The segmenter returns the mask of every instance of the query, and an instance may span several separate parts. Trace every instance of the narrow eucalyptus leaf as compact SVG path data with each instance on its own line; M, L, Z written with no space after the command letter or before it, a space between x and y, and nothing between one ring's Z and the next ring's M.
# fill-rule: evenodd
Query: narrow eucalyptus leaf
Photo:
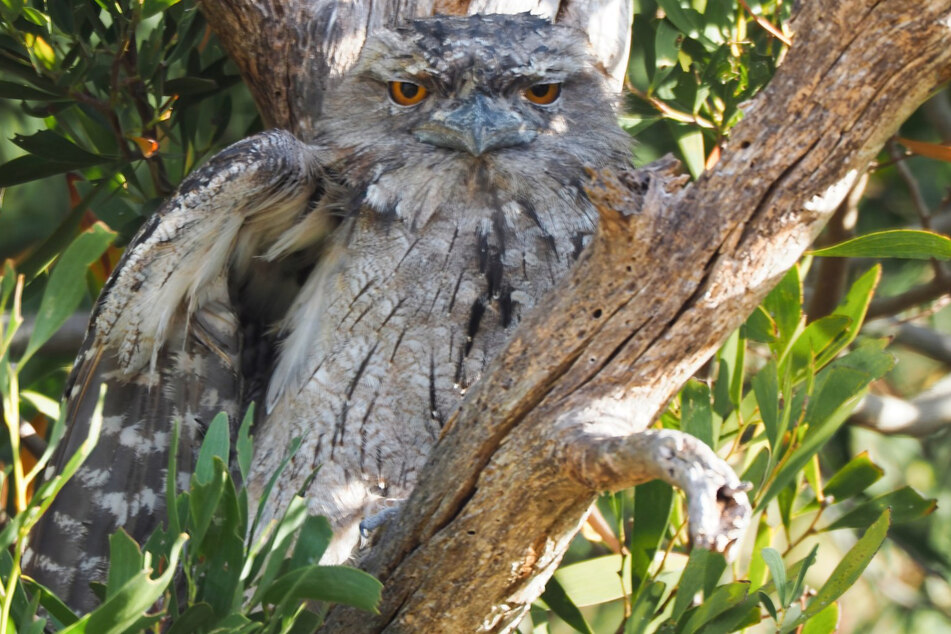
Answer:
M951 239L945 236L927 231L900 229L878 232L858 237L833 246L813 251L813 255L821 256L844 257L899 258L908 259L935 259L946 260L951 258Z
M579 609L572 601L556 578L552 577L546 586L541 598L555 614L578 632L585 634L593 634L592 630Z
M836 567L827 581L819 590L800 618L800 622L804 622L824 610L835 601L856 582L881 546L887 534L891 519L890 511L886 510L846 554Z

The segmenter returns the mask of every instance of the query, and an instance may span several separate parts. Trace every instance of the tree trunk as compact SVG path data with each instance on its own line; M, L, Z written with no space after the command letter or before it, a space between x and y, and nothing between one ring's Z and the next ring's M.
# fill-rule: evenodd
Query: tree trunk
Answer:
M951 0L828 0L802 3L791 24L794 44L771 84L746 109L746 118L735 128L718 164L692 185L665 166L620 175L602 174L590 193L601 211L600 229L568 279L529 316L448 425L400 519L387 523L363 566L386 584L379 616L334 608L325 629L350 632L444 632L503 631L514 627L550 577L599 490L616 490L658 476L688 488L692 507L708 506L725 492L723 509L691 508L693 540L722 541L729 532L709 521L738 522L738 507L730 502L739 485L702 444L664 431L644 431L681 386L797 260L890 135L951 73ZM499 2L455 0L337 3L319 0L203 0L203 8L247 80L266 121L308 138L325 89L355 60L368 29L412 16L491 9ZM542 8L557 19L574 21L615 41L600 53L607 67L623 70L617 41L626 41L627 23L596 9L627 2L504 2ZM698 481L681 462L696 459L708 466ZM584 15L600 15L600 22L586 22Z

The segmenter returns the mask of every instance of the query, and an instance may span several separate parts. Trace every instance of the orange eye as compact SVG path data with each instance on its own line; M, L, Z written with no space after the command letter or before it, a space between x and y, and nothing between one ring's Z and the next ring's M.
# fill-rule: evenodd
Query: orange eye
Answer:
M555 102L559 98L561 90L561 83L545 83L534 85L527 89L523 93L524 97L529 101L535 104L542 105L549 105Z
M403 106L412 106L418 104L428 95L428 91L423 86L407 81L390 81L388 84L388 89L391 99L397 104Z

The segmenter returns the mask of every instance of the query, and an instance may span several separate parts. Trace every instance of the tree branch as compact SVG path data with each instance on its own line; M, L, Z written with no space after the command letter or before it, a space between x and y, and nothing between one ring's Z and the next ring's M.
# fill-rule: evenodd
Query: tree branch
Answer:
M680 488L687 494L691 541L694 546L724 553L729 561L734 558L738 541L743 537L751 515L751 509L746 493L748 485L741 483L731 468L699 439L676 430L646 430L640 433L607 436L592 430L579 421L566 425L564 437L557 448L563 467L580 483L593 490L606 491L622 490L653 479L660 479ZM608 431L615 427L608 424Z
M886 435L907 435L917 437L925 437L947 429L951 424L951 379L946 377L932 388L910 400L906 400L886 395L868 394L860 402L852 415L852 421Z

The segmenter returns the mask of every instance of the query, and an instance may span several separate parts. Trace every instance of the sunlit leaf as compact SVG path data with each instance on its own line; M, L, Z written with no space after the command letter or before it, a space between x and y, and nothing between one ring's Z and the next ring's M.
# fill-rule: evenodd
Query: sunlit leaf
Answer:
M636 519L630 538L631 566L631 587L636 590L646 581L649 567L653 561L654 555L663 537L666 533L673 501L673 490L670 485L660 480L655 480L636 486L634 494L634 515Z
M138 545L128 534L124 529L120 528L117 532L109 536L109 567L106 588L106 597L110 598L116 595L119 590L142 570L143 564L143 557Z
M867 451L863 451L852 459L829 479L823 491L823 496L832 498L837 502L850 498L860 493L883 476L884 470L872 462Z
M541 598L555 614L578 632L585 634L593 634L592 630L579 609L571 600L556 578L552 577L549 581Z
M921 259L936 259L945 260L951 258L951 239L943 235L921 230L896 229L878 232L854 238L836 245L813 251L812 254L818 256L888 258Z
M839 608L838 603L833 602L814 616L808 619L802 629L800 634L832 634L838 631L839 621Z

